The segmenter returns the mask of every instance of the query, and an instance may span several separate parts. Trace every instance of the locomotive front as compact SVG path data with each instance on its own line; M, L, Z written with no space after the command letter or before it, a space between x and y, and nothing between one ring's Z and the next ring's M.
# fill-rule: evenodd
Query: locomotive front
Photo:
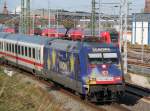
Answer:
M87 66L86 67L86 73L83 77L85 91L87 98L91 100L92 101L111 101L116 100L123 94L124 90L124 83L123 72L121 66L121 59L119 51L120 50L116 47L96 47L92 48L87 48L85 49Z

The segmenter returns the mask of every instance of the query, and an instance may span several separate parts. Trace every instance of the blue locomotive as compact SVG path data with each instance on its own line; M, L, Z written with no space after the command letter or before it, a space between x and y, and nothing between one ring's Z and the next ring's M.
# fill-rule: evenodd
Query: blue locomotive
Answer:
M32 72L40 76L51 79L51 80L71 89L80 94L83 98L87 98L93 101L100 101L115 100L119 98L123 94L124 90L124 78L122 69L121 64L121 58L120 53L118 47L112 45L86 42L72 41L58 39L38 37L37 36L33 37L18 34L16 35L0 33L0 57L2 58L10 64L16 65L19 67Z

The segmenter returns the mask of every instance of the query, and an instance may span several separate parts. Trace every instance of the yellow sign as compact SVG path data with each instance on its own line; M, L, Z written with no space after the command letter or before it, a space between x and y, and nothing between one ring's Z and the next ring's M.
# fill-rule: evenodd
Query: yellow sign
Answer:
M74 58L73 53L70 57L70 68L71 72L74 72L74 67L75 61L74 63Z
M55 49L53 49L52 54L52 63L54 67L56 64L56 53Z
M51 69L51 65L50 56L48 55L47 63L49 71Z

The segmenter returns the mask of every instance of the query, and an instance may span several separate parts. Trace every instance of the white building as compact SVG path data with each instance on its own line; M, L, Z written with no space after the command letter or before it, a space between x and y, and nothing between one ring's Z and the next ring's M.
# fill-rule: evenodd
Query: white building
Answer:
M133 13L132 24L132 32L131 43L133 44L137 44L135 43L139 44L150 45L150 13L135 13L134 15Z

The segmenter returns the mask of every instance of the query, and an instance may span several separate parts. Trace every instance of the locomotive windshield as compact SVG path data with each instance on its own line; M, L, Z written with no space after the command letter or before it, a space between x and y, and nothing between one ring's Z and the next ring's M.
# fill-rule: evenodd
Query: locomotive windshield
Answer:
M88 59L90 64L98 64L109 63L107 64L116 63L117 65L118 61L118 58L117 53L92 53L88 54Z
M90 53L92 54L88 54L88 57L90 64L102 64L103 62L102 53Z
M117 57L117 53L103 53L103 62L106 63L117 63L118 59Z

